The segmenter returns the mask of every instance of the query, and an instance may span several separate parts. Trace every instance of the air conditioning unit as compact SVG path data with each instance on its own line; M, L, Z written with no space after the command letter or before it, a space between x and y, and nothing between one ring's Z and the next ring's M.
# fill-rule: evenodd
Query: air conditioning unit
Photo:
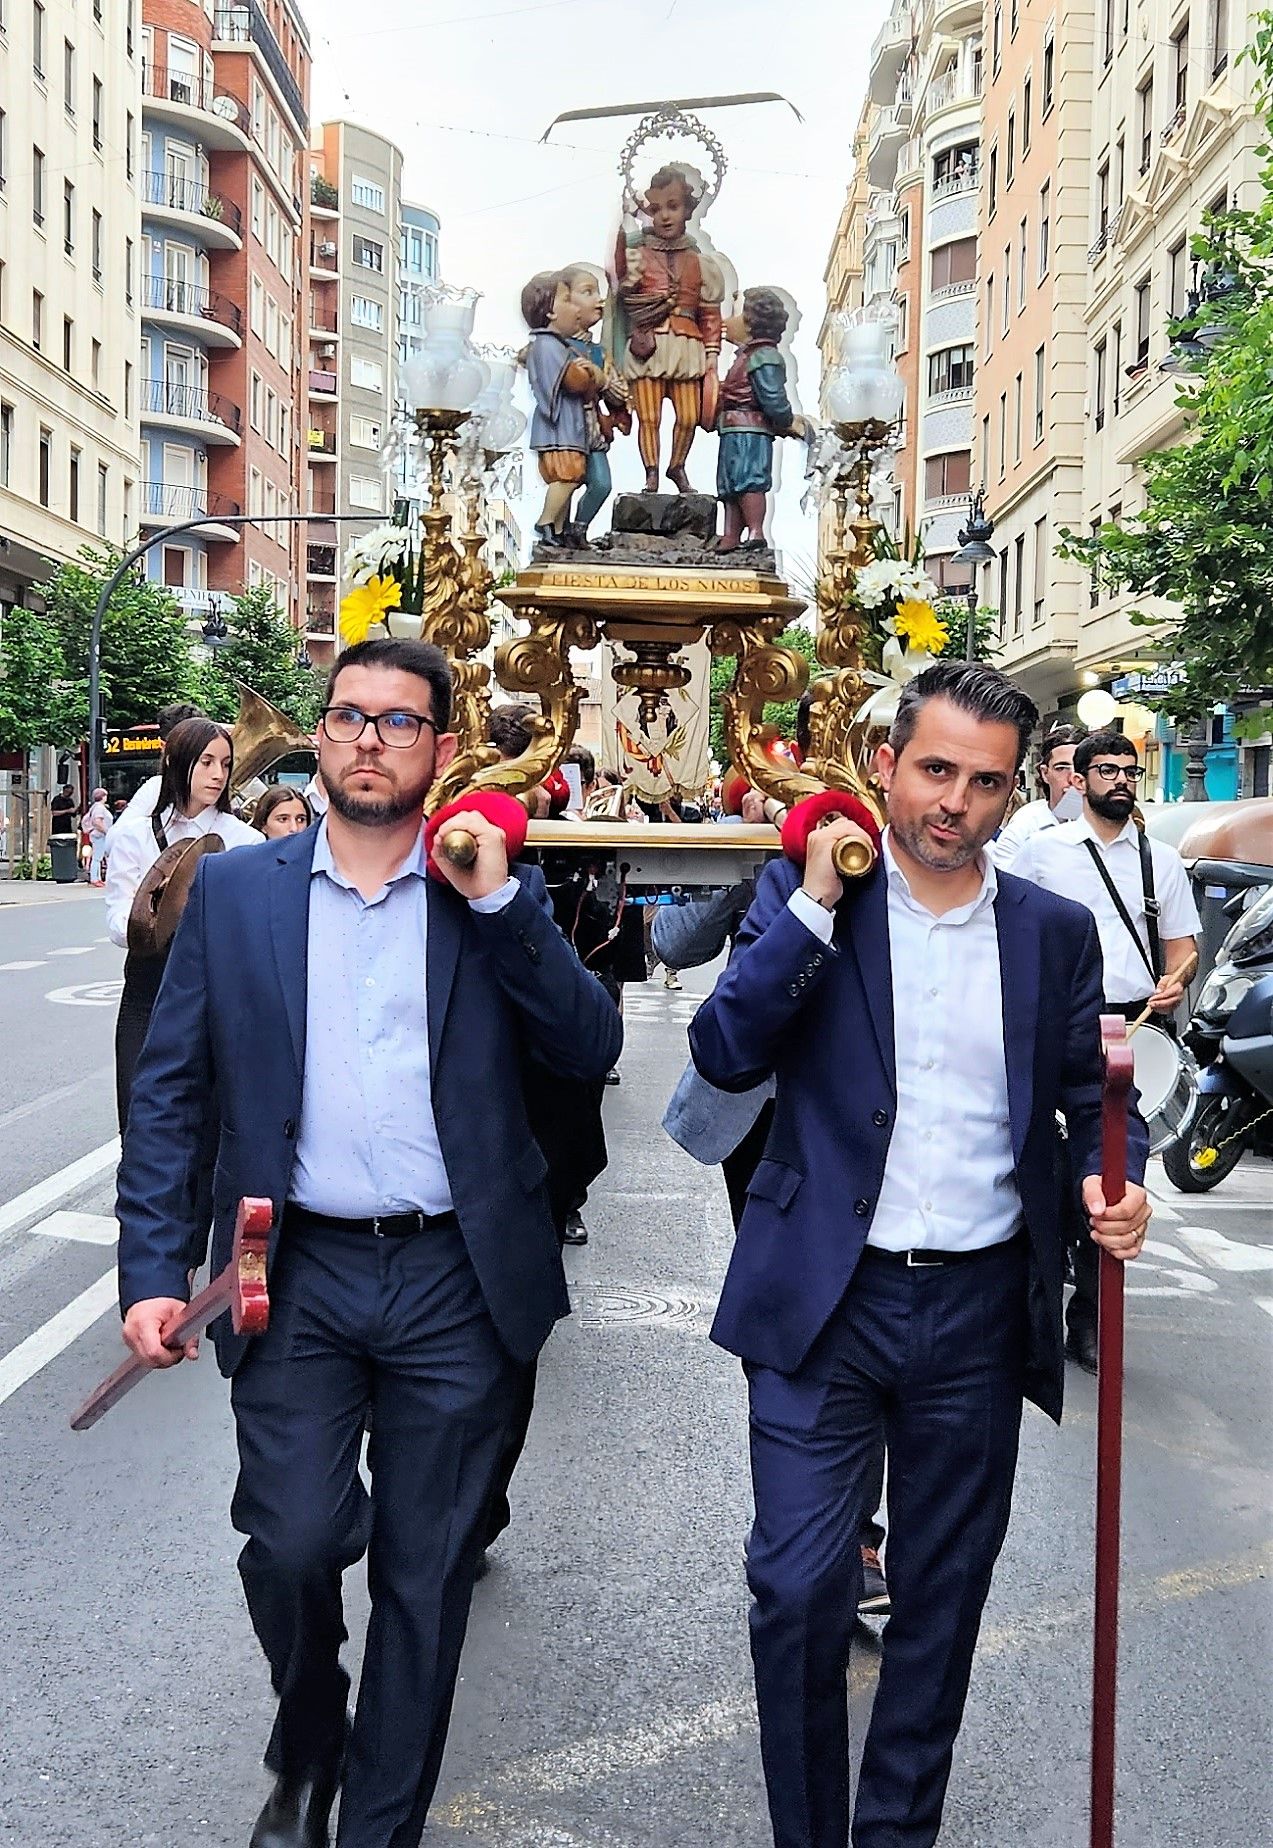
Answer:
M329 360L335 357L337 349L334 343L325 343L317 348L318 357Z
M320 243L319 248L319 254L325 257L336 257L338 247L335 241L326 240Z

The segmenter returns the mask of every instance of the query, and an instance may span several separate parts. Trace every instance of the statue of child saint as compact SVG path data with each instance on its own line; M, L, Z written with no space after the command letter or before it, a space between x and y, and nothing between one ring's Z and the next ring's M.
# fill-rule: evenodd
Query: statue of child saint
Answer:
M638 445L646 471L645 492L657 493L660 468L660 428L664 401L672 400L674 421L668 477L681 494L692 492L685 466L697 427L713 428L717 414L718 372L725 279L719 261L689 233L689 223L701 196L685 167L670 163L654 174L642 203L648 224L633 243L621 229L615 255L615 294L626 323L616 342L616 363L630 387L638 424Z
M602 376L600 386L585 397L585 417L588 443L583 493L566 528L568 540L577 549L587 549L587 530L613 492L609 453L616 428L627 435L632 427L629 388L610 362L603 346L590 337L604 310L599 277L590 266L573 263L560 273L580 329L571 339L571 348L592 364Z
M545 502L534 532L542 545L555 549L570 548L570 511L573 495L586 480L589 446L587 403L599 395L605 373L578 349L573 341L582 330L580 308L573 303L563 270L540 271L522 288L521 309L532 336L524 358L535 404L528 446L537 453L541 477L546 485ZM595 276L588 272L595 291L600 295Z
M762 548L766 543L765 524L773 481L774 440L780 436L806 437L808 426L794 411L787 392L786 363L779 347L790 319L786 302L776 289L747 288L738 311L723 320L722 332L738 352L721 386L718 422L719 444L716 491L725 508L724 529L716 544L719 552Z

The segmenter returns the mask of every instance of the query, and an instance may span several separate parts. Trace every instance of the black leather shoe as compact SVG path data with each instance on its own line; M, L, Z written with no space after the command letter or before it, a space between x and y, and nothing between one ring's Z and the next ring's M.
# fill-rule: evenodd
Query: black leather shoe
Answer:
M1096 1375L1098 1370L1098 1347L1097 1332L1094 1327L1079 1325L1068 1330L1065 1342L1065 1353L1068 1358L1089 1374Z
M573 1211L568 1215L562 1237L563 1245L582 1246L588 1243L588 1232L579 1211Z
M311 1775L305 1778L277 1777L274 1789L259 1816L250 1841L250 1848L329 1848L328 1822L337 1787L335 1780L326 1774L322 1778Z

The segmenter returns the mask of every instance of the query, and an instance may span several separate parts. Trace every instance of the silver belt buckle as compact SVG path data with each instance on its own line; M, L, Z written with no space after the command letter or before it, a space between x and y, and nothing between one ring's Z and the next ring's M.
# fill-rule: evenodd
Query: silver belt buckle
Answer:
M381 1216L377 1214L372 1216L373 1234L377 1237L383 1237L386 1235L380 1230L381 1220Z
M906 1255L907 1268L930 1268L943 1267L944 1259L938 1256L925 1257L915 1249L909 1249Z

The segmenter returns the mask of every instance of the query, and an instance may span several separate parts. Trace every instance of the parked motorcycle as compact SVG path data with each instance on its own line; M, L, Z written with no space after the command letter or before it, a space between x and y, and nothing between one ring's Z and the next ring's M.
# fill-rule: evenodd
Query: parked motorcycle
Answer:
M1186 1132L1161 1151L1166 1175L1183 1192L1207 1192L1231 1174L1247 1149L1273 1154L1273 1060L1270 1056L1273 1008L1273 885L1245 910L1230 930L1202 990L1184 1039L1199 1066L1199 1103Z

